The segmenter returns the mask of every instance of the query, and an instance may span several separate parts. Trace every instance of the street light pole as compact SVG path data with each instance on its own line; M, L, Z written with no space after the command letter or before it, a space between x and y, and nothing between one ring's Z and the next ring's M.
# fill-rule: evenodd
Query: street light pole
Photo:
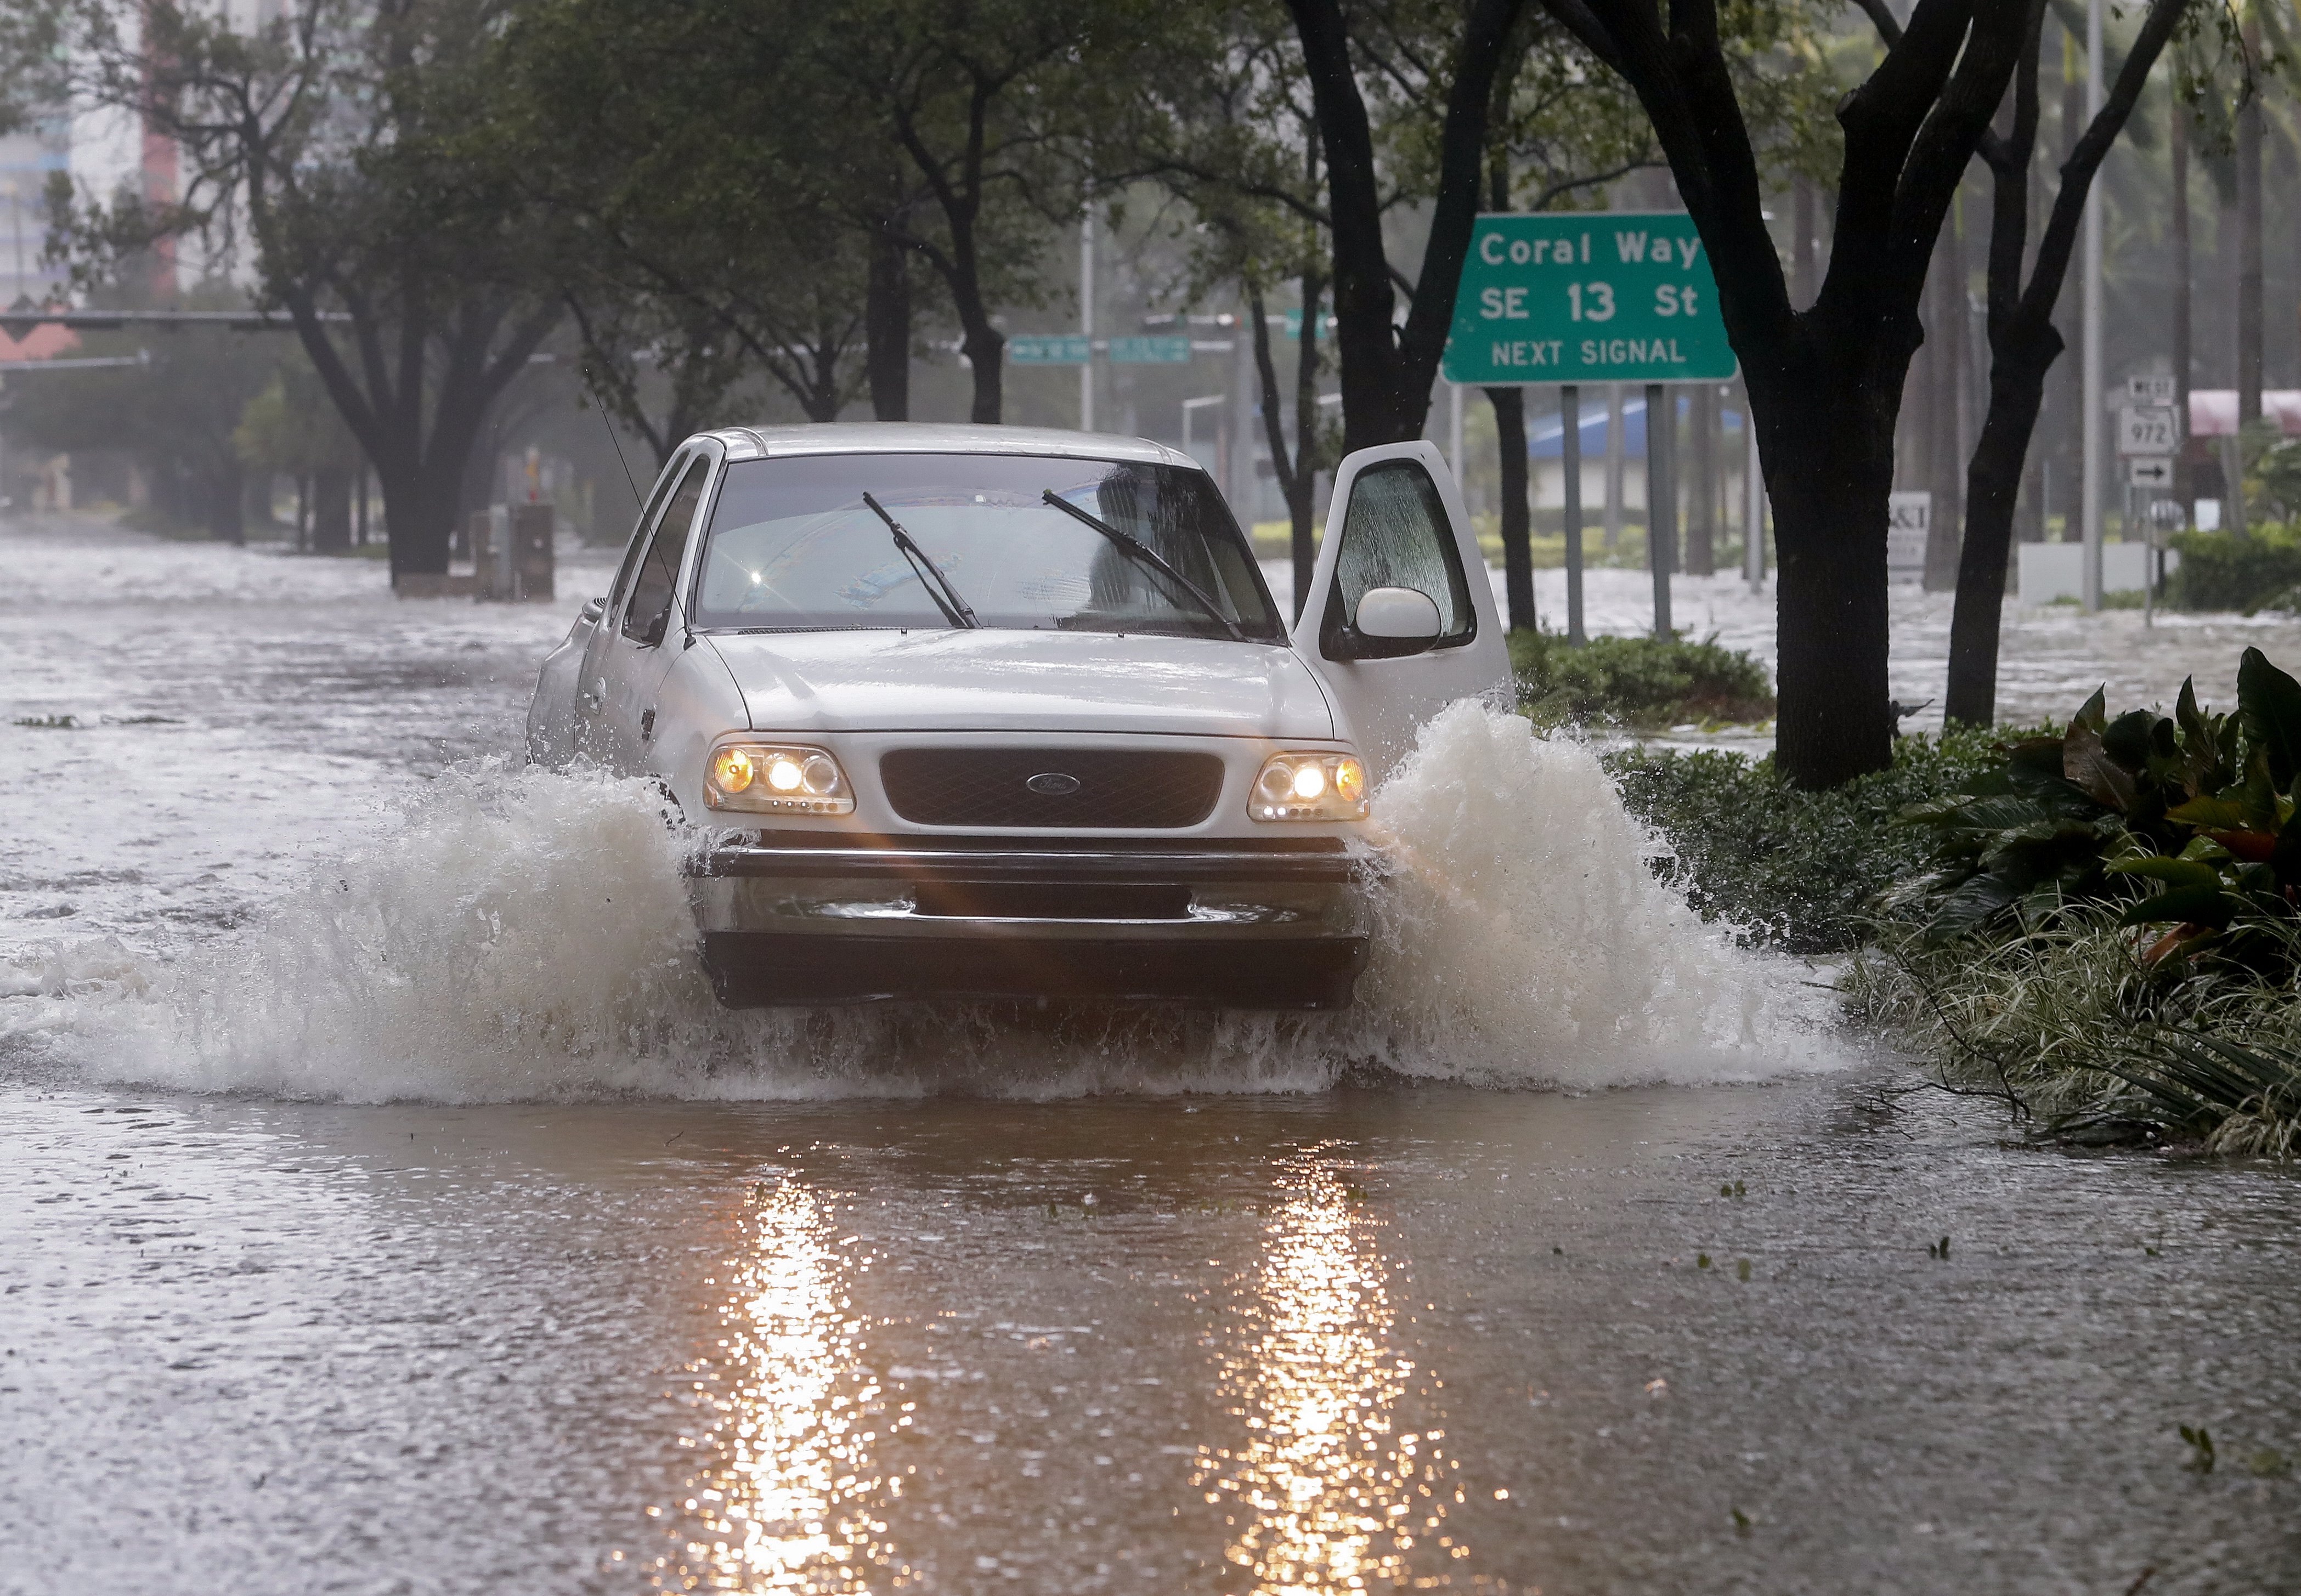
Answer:
M1087 357L1080 368L1080 430L1090 433L1095 429L1092 346L1093 322L1093 230L1091 207L1083 214L1080 239L1080 287L1081 333L1088 339Z
M2081 403L2083 479L2080 494L2082 525L2082 604L2086 613L2098 612L2101 604L2103 547L2101 476L2104 437L2103 268L2103 184L2089 184L2085 213ZM2086 103L2088 125L2102 109L2103 43L2102 0L2088 0L2087 34L2088 69Z

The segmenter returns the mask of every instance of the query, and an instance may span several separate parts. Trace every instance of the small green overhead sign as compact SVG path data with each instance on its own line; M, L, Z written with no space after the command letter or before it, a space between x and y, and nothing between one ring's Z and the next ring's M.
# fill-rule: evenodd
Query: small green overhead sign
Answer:
M1560 213L1484 215L1477 219L1458 293L1443 370L1450 381L1481 386L1728 380L1738 369L1719 313L1716 289L1694 220L1684 213Z
M1017 334L1009 336L1008 343L1008 358L1011 363L1021 365L1083 365L1089 363L1091 356L1091 339L1084 335L1037 335Z
M1191 338L1186 334L1128 337L1114 337L1109 342L1109 358L1115 363L1187 363L1192 358Z

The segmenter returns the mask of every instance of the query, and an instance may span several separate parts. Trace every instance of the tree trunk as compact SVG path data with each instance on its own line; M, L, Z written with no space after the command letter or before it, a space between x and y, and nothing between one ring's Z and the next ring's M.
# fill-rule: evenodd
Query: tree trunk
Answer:
M895 104L894 132L933 196L949 233L949 249L913 234L904 240L921 253L943 281L962 329L961 350L969 363L973 391L970 420L980 424L997 424L1002 420L1004 337L993 325L982 297L977 233L982 205L986 127L996 93L977 76L969 99L965 145L956 176L931 148L910 113L916 108Z
M972 389L971 422L980 424L1000 424L1003 417L1003 353L1006 338L991 322L976 296L971 313L962 310L963 338L960 348L970 363Z
M1318 379L1322 363L1318 343L1327 280L1322 270L1306 270L1300 278L1302 321L1298 335L1295 443L1291 472L1284 480L1291 522L1290 541L1298 614L1313 580L1316 555L1313 530L1317 477L1323 464Z
M1923 583L1928 591L1952 591L1958 579L1964 510L1962 481L1965 462L1962 449L1960 407L1968 329L1967 277L1959 208L1954 206L1938 243L1929 293L1934 301L1932 324L1928 338L1931 446L1927 483L1931 501Z
M1318 468L1317 378L1319 363L1316 339L1325 280L1313 271L1301 278L1302 321L1299 334L1294 444L1290 453L1284 438L1284 418L1264 301L1259 291L1249 286L1248 296L1254 360L1260 386L1260 407L1274 472L1289 510L1294 616L1298 619L1312 582L1316 554L1313 529L1316 478Z
M1987 727L1994 720L1999 635L2007 562L2024 464L2042 406L2046 377L2065 343L2053 319L2099 165L2131 111L2188 0L2155 0L2098 112L2066 159L2048 222L2040 232L2027 283L2021 275L2029 250L2032 167L2038 116L2038 39L2034 30L2023 46L2013 88L2011 127L1982 148L1993 181L1992 219L1987 257L1990 383L1987 410L1968 472L1965 545L1961 556L1945 706L1946 723Z
M449 562L449 545L456 520L461 470L444 480L402 462L377 464L377 483L382 503L394 585L406 575L445 574Z
M1792 307L1777 243L1765 223L1758 167L1713 7L1671 6L1667 24L1646 0L1546 0L1551 14L1630 81L1664 151L1711 259L1724 328L1744 365L1775 517L1778 555L1777 766L1800 788L1830 788L1891 765L1894 723L1887 694L1887 537L1895 418L1910 362L1923 337L1918 315L1929 256L1967 165L1985 138L2039 8L1920 0L1905 31L1884 4L1871 10L1889 44L1884 61L1837 108L1845 139L1828 272L1812 309Z
M879 235L872 240L866 306L866 376L874 418L884 422L908 421L909 375L912 316L908 252L894 239Z
M1513 386L1485 389L1495 419L1501 487L1500 525L1504 560L1507 623L1511 630L1534 630L1537 624L1531 572L1528 447L1525 417L1525 390Z
M1427 241L1405 325L1394 324L1395 293L1384 238L1386 207L1367 104L1360 88L1342 0L1289 0L1326 155L1345 451L1418 438L1423 429L1479 203L1493 85L1510 55L1503 46L1527 0L1470 0L1466 7L1439 142Z
M1778 765L1796 785L1810 789L1830 788L1890 764L1894 723L1887 708L1887 505L1893 480L1894 395L1900 390L1899 372L1887 382L1785 383L1754 400L1778 555Z
M1688 575L1707 576L1714 574L1718 501L1719 497L1717 438L1719 409L1716 384L1705 382L1693 386L1689 391L1691 403L1688 499L1682 568Z
M1993 723L2002 614L2018 494L2042 403L2046 375L2063 347L2061 335L2049 321L1993 352L1988 412L1967 472L1965 533L1960 553L1945 704L1945 723L1987 727Z
M292 285L284 295L302 344L343 419L373 466L382 498L392 579L445 574L464 474L496 400L522 372L565 309L559 303L537 305L507 328L515 303L507 297L464 298L437 318L420 280L403 283L390 319L356 310L348 356L319 316L313 288Z
M220 465L210 482L205 518L210 536L237 546L245 542L245 470L235 455Z
M2054 417L2059 455L2054 472L2054 506L2062 513L2062 541L2077 541L2082 537L2083 447L2084 405L2099 402L2097 395L2089 400L2081 391L2084 374L2077 362L2071 363L2054 383ZM2065 19L2063 26L2062 89L2060 110L2060 163L2067 163L2082 132L2084 97L2084 50L2082 36ZM2072 320L2063 328L2064 347L2081 336L2081 305L2073 305L2061 313Z
M340 467L322 469L314 478L313 514L311 547L314 553L341 554L350 549L352 535L352 472Z
M1793 179L1792 213L1795 235L1792 248L1794 307L1802 310L1811 307L1819 290L1820 279L1817 270L1815 238L1817 221L1814 186L1809 178L1800 175Z

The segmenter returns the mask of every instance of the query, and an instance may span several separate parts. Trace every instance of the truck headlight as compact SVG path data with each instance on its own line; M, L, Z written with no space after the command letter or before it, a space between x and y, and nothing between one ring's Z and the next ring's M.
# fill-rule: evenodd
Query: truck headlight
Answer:
M1343 821L1363 819L1368 815L1366 777L1361 762L1355 756L1326 752L1290 752L1275 755L1266 761L1250 796L1250 815L1257 821Z
M854 810L853 792L834 756L821 748L738 740L716 745L709 758L704 786L706 803L710 808L772 813L843 815Z

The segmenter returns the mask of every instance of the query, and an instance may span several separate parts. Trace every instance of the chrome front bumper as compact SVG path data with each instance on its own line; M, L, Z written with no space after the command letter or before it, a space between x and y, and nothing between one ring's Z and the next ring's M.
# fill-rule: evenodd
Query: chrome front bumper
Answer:
M1050 843L1001 839L876 839L800 831L710 847L690 863L690 888L708 967L723 1002L733 1007L855 1002L918 997L1089 998L1217 1007L1327 1008L1346 1007L1368 949L1360 879L1367 866L1335 839Z

